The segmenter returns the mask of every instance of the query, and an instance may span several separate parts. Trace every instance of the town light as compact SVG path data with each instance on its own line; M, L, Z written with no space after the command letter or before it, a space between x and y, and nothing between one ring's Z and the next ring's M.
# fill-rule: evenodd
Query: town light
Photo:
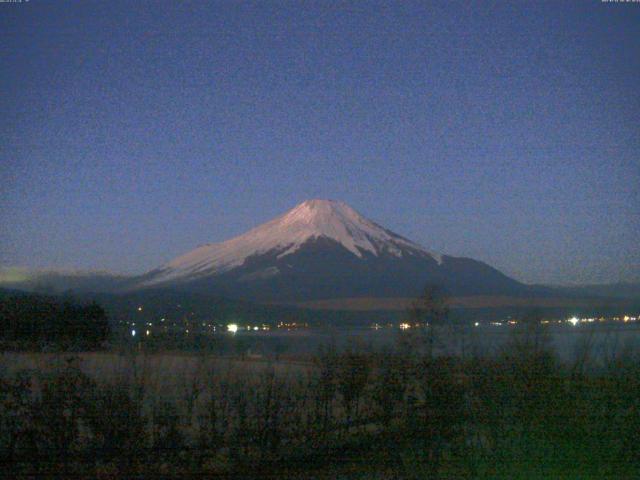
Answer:
M228 324L227 327L228 332L235 333L238 331L238 325L236 324Z

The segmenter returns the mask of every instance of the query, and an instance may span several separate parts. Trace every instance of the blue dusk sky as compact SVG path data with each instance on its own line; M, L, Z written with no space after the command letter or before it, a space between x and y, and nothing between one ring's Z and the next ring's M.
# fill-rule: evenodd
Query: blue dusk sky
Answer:
M26 0L0 4L0 265L34 268L96 269L139 274L203 243L221 241L241 233L311 198L341 199L372 220L435 251L477 258L524 282L581 283L640 280L640 3L604 3L600 1L408 2L327 2L57 1Z

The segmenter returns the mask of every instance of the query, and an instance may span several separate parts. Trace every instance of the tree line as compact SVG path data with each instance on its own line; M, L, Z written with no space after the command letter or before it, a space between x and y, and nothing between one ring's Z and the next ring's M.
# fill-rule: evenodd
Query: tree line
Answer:
M36 295L11 295L0 298L0 338L5 347L28 348L40 348L48 344L53 344L64 348L77 347L87 349L97 348L110 336L110 325L104 309L96 303L82 304L74 303L69 300L61 300L51 297Z

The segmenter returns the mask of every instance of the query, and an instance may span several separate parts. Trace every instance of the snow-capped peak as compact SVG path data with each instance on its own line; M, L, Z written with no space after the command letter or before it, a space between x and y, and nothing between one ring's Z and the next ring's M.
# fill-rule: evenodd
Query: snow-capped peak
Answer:
M440 256L428 252L420 246L393 233L365 218L347 204L338 201L314 199L305 201L284 214L237 237L221 243L204 245L164 265L149 283L155 283L187 276L191 277L206 274L221 273L242 265L247 258L253 255L277 251L279 259L296 251L307 241L323 237L333 240L358 257L362 257L365 252L377 256L384 252L401 257L406 250L417 254L430 255L440 263Z
M326 237L336 241L358 257L362 257L362 251L367 251L377 256L384 247L394 254L401 255L401 251L397 246L405 246L413 248L421 247L392 234L381 227L365 218L352 208L343 202L327 200L307 200L276 220L279 229L293 235L295 241L291 245L281 256L291 253L297 249L299 245L311 238Z

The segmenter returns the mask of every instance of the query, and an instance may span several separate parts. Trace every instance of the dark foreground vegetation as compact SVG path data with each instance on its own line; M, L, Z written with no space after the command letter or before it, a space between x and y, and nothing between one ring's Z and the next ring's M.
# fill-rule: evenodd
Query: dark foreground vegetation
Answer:
M40 350L52 346L58 349L68 350L72 347L85 350L99 349L110 336L111 327L104 309L96 303L79 304L70 300L64 300L54 297L30 294L0 295L0 345L1 349Z
M313 357L289 359L246 356L245 349L207 349L169 354L152 341L115 343L105 352L110 329L104 311L96 304L78 305L45 297L6 296L0 304L0 316L4 348L0 363L0 476L7 478L417 478L488 479L541 478L640 479L640 355L636 350L623 348L597 356L591 336L586 335L572 362L558 360L542 323L534 316L522 320L498 351L480 353L468 341L468 329L450 320L445 299L429 289L407 314L412 328L400 334L394 347L375 350L357 342L346 347L324 346ZM459 344L457 356L446 356L443 344ZM93 353L71 353L69 349L100 350ZM6 352L18 349L32 353Z
M597 362L590 358L588 343L572 365L560 364L549 349L539 324L529 323L516 330L507 347L493 356L435 357L431 349L439 340L429 327L403 335L395 349L375 353L355 344L342 351L325 347L309 365L235 361L203 356L193 358L192 374L180 377L174 387L157 389L144 352L121 352L122 364L107 375L97 375L84 368L92 355L59 354L42 369L9 369L12 354L5 354L0 379L0 471L7 478L451 478L612 478L640 478L640 360L635 352L622 352Z

